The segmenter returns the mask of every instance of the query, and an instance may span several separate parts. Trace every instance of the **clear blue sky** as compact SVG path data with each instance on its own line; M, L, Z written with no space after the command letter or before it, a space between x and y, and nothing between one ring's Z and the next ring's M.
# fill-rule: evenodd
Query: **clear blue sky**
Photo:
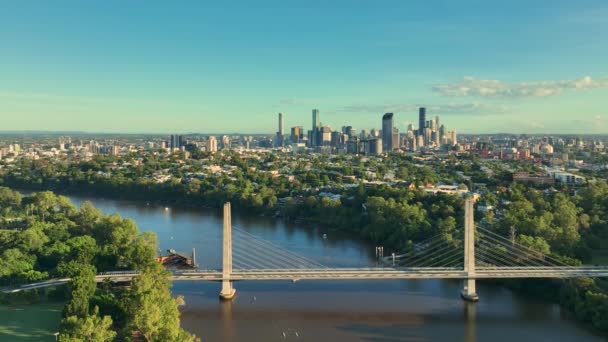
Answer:
M417 121L417 105L427 105L429 115L439 115L443 123L462 132L502 132L608 133L608 2L604 0L416 1L285 1L80 1L19 1L0 2L0 130L76 130L114 132L221 132L274 133L277 129L277 112L284 112L286 128L297 125L311 126L311 109L319 107L322 122L336 128L348 124L358 129L379 128L382 112L394 110L397 127L403 131L406 123Z

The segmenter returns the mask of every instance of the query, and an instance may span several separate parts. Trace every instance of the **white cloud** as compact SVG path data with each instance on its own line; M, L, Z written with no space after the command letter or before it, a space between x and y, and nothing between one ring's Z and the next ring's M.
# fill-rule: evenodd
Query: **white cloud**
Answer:
M374 104L370 105L366 104L358 104L341 107L336 110L337 112L350 113L383 113L387 112L402 113L409 113L407 112L417 113L419 107L426 107L428 113L440 115L441 114L495 114L502 113L508 110L508 108L504 106L490 106L477 102L469 102L465 103L451 103L427 106L419 104Z
M508 83L498 80L489 80L477 79L470 76L466 76L460 81L455 83L439 84L433 86L433 91L440 93L443 95L456 97L469 96L492 97L546 97L555 95L567 90L578 90L608 87L608 78L593 79L589 76L573 80L545 81L524 82L516 83Z

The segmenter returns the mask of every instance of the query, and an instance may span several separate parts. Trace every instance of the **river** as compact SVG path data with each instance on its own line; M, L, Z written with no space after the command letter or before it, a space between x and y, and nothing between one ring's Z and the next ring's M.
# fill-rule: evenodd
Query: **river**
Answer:
M172 289L173 294L185 296L186 305L181 308L183 328L208 341L493 341L603 341L604 337L594 334L588 327L578 323L555 304L519 295L505 288L478 281L479 303L473 304L463 302L459 296L461 281L441 280L375 280L362 281L241 282L234 284L238 294L232 302L221 302L218 298L220 284L207 282L175 282ZM222 220L219 210L167 208L136 202L70 196L77 205L88 199L105 213L117 213L135 221L140 229L156 232L162 250L173 248L187 253L196 247L197 261L200 268L219 268L221 261L221 238ZM331 267L365 267L375 265L374 246L333 232L283 222L271 218L233 215L233 225L282 247Z

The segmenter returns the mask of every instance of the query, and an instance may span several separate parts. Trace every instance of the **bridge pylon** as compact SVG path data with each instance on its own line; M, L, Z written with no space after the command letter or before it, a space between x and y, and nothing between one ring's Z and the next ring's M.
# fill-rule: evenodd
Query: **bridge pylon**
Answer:
M236 291L233 287L231 278L232 274L232 236L231 213L231 207L230 202L224 203L223 220L223 233L222 256L222 286L220 294L221 299L229 300L234 298Z
M475 302L479 300L479 298L476 292L476 283L475 276L476 278L475 259L475 231L474 208L474 198L467 198L465 201L464 236L464 270L466 273L467 277L464 281L464 287L461 293L462 298L467 301Z

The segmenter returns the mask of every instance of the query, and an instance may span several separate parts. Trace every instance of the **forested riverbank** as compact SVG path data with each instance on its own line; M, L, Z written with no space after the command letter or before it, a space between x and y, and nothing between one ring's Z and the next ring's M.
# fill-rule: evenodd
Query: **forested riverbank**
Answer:
M183 299L171 297L168 273L154 260L157 245L155 233L140 233L134 222L115 215L104 215L87 201L78 209L65 196L57 196L51 192L39 192L26 197L7 188L0 187L0 284L4 286L10 286L52 278L71 277L69 285L50 290L35 290L14 294L5 294L0 299L6 303L17 303L37 300L41 295L68 301L63 309L58 341L88 341L139 340L143 336L148 341L195 341L195 337L190 335L180 327L178 307ZM97 285L95 281L95 273L122 269L137 270L141 273L128 288L116 287L108 283Z

